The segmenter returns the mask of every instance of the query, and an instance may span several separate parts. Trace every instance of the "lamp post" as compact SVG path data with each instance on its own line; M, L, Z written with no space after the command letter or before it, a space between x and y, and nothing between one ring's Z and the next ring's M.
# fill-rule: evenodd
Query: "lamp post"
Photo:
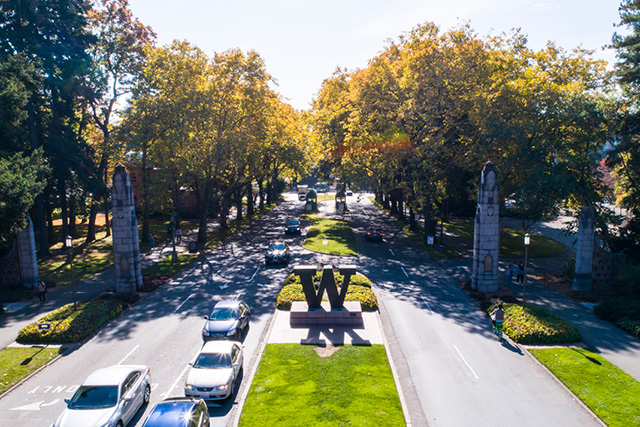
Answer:
M524 237L525 253L524 275L523 292L523 304L527 303L526 302L526 296L527 274L527 268L528 252L528 248L530 244L530 234L526 233Z
M172 216L170 220L171 237L172 243L172 263L176 263L178 260L175 243L175 217Z
M72 237L67 235L66 240L66 246L68 250L68 254L71 273L71 280L73 296L74 310L76 310L76 294L74 277L73 268L73 261L72 244L73 246Z

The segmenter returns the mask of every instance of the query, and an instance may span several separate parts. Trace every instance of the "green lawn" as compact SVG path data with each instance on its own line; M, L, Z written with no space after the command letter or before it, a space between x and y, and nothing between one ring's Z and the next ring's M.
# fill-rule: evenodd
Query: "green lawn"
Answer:
M198 258L198 254L178 254L178 260L175 264L171 262L171 255L150 266L142 271L142 275L166 275L173 276L185 268Z
M346 221L330 219L313 214L306 217L312 220L312 224L307 234L304 246L306 248L318 252L337 255L357 255L357 249L355 240L355 236L351 227Z
M318 194L317 197L317 202L319 203L325 201L330 201L328 200L334 201L335 199L335 195L333 194Z
M363 346L342 346L330 357L319 357L312 345L286 344L267 344L240 416L239 426L276 426L280 427L295 426L404 426L405 420L385 350L383 345Z
M524 256L525 249L524 244L524 230L506 227L501 227L500 240L500 255L518 257ZM564 245L546 237L534 233L530 233L531 239L531 243L529 247L528 256L532 257L555 256L562 254L565 249ZM474 221L452 221L444 224L448 231L461 237L468 239L471 244L473 243Z
M580 348L547 348L545 349L531 349L530 352L542 363L610 427L640 426L640 383L596 353Z
M30 374L63 352L62 348L42 347L9 347L0 350L0 394L4 392Z

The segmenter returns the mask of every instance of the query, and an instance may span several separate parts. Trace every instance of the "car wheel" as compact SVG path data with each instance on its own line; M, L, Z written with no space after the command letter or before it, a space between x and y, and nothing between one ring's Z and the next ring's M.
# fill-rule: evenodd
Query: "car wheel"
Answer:
M117 425L115 426L118 427L123 427L123 425L122 421L118 421Z
M148 385L146 385L144 390L143 399L143 404L146 405L149 403L150 399L150 386Z

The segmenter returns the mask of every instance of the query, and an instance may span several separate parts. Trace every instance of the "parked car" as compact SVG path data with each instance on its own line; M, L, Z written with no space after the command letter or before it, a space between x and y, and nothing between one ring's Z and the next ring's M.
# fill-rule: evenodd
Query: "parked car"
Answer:
M301 234L301 230L299 221L296 219L291 219L293 220L288 220L287 223L285 230L285 234Z
M237 300L232 301L228 300L224 300L216 303L210 316L203 317L207 320L202 331L202 337L204 341L225 339L240 340L249 325L250 315L250 309L244 302Z
M185 396L200 398L206 400L219 400L228 398L232 395L235 382L242 372L243 368L243 350L241 344L235 341L209 341L204 344L192 363L185 384Z
M154 407L144 423L143 427L210 427L210 419L208 409L204 400L196 398L178 397L165 399Z
M382 232L377 228L373 227L369 227L367 230L366 239L368 241L379 241L379 242L383 240Z
M268 265L271 263L289 263L290 253L288 244L283 240L278 240L270 242L265 255L265 264Z
M81 385L70 399L65 399L67 407L53 424L54 427L100 427L105 426L124 427L130 422L140 408L149 403L151 378L149 367L142 365L118 365L96 370Z

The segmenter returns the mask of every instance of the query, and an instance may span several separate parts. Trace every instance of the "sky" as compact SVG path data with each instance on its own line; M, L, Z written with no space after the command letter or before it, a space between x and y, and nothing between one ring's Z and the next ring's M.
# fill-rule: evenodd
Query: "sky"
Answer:
M568 51L576 47L595 50L595 58L607 60L611 68L616 60L615 51L602 48L610 43L619 21L619 0L345 0L179 0L129 0L131 10L142 23L153 28L159 45L169 44L174 40L186 40L209 54L233 48L257 51L265 62L267 70L277 81L275 89L295 108L306 111L322 84L339 67L351 70L366 67L368 62L387 46L387 40L397 40L400 35L425 22L433 22L445 31L466 22L480 35L497 34L519 28L528 38L529 47L536 50L544 48L549 40Z

